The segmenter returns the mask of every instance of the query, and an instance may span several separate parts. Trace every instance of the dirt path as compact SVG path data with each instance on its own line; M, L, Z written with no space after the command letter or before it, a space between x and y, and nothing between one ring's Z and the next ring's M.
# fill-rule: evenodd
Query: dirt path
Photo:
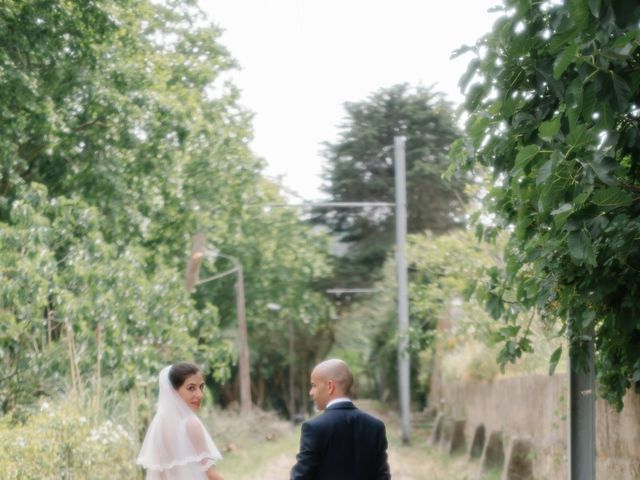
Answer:
M241 478L243 480L285 480L289 478L289 473L292 466L292 456L283 454L275 458L268 464L266 469L261 473ZM389 457L392 475L393 480L418 480L422 477L417 477L410 471L413 466L405 464L401 460L401 455L393 448L389 450Z
M385 412L375 411L375 406L361 401L361 408L383 419L387 427L389 446L388 450L390 467L393 480L463 480L474 478L478 467L476 464L469 464L463 456L451 457L428 445L429 428L424 426L414 426L411 445L402 445L398 417L392 412ZM296 446L299 431L291 432L292 438L286 453L280 452L268 459L260 472L254 472L249 475L242 476L237 480L287 480L292 466L295 461Z
M392 447L389 451L389 461L393 480L439 480L452 479L461 480L467 478L471 478L469 470L461 459L454 459L450 461L438 457L434 458L433 452L426 452L414 447L410 447L401 451ZM262 473L244 477L240 480L284 480L288 479L293 460L291 455L282 455L273 459Z
M259 474L243 477L243 480L287 480L289 477L289 472L293 464L293 459L291 455L284 454L275 458L268 464L266 469Z

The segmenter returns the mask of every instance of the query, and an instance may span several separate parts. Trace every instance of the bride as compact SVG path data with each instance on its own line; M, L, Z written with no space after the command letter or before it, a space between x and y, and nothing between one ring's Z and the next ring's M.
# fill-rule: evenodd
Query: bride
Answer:
M147 470L146 480L224 480L216 470L215 462L221 459L221 455L201 421L196 414L204 395L204 381L202 373L196 365L189 363L179 363L163 368L159 375L159 397L157 411L149 427L136 462Z

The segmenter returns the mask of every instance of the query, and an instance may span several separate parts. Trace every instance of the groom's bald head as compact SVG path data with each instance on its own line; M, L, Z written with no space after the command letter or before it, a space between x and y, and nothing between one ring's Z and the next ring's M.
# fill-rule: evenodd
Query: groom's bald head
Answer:
M349 396L353 383L353 376L347 364L343 361L339 359L329 359L317 364L312 373L312 374L326 381L332 381L336 387L336 396Z

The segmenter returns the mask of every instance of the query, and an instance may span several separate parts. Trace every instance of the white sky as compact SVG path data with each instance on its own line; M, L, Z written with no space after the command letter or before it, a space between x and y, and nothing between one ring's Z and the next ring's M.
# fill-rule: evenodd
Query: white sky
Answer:
M432 85L457 104L463 99L457 88L458 79L465 70L469 57L449 61L450 53L463 44L471 44L490 29L496 15L486 12L490 7L499 4L497 0L200 0L200 5L225 32L221 40L240 64L241 70L233 75L234 83L243 90L241 103L255 113L253 151L269 163L265 173L272 178L280 178L283 185L293 190L306 200L321 199L322 142L337 140L337 127L344 117L343 102L365 100L373 91L399 83Z

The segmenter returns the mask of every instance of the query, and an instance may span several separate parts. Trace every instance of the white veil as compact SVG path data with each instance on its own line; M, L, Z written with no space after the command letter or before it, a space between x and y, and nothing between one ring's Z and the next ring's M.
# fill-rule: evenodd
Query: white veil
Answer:
M171 366L167 366L159 373L159 397L157 411L151 423L147 432L136 462L148 470L147 478L156 478L154 474L163 473L163 478L197 478L188 476L190 471L199 472L204 472L222 458L213 441L198 417L181 398L170 382L169 373Z

